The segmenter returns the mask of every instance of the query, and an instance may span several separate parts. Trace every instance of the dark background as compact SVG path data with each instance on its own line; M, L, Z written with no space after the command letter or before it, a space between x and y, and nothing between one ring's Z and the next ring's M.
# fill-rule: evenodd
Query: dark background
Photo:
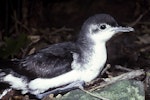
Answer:
M107 63L109 63L113 66L118 65L133 69L138 69L142 68L149 72L150 62L150 11L149 13L150 7L150 0L0 0L0 58L3 59L21 58L25 56L33 53L37 50L51 44L66 41L74 40L76 35L79 31L84 21L90 16L100 13L106 13L111 15L117 20L120 25L131 26L135 28L135 32L131 33L126 33L115 36L107 43L108 54L108 58ZM146 92L147 99L150 93Z
M115 17L118 21L123 23L124 22L130 23L132 22L142 14L149 9L150 4L149 0L125 0L127 1L121 0L83 0L85 1L77 0L1 0L0 3L0 29L3 30L4 34L7 35L12 35L13 31L11 30L13 26L17 23L15 19L16 18L21 24L26 25L29 29L34 28L44 28L49 27L47 28L56 27L60 27L64 26L74 28L79 28L85 20L86 19L90 16L94 14L101 13L107 13ZM149 14L148 14L141 20L148 21L149 19Z

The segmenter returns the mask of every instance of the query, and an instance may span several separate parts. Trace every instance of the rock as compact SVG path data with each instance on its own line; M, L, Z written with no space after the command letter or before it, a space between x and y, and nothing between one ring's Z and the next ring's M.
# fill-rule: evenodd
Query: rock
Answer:
M110 100L145 100L144 84L140 81L132 80L122 80L124 81L119 81L100 90L96 90L91 93L95 95L97 96L101 96ZM100 99L93 96L89 94L84 92L84 91L77 89L79 90L74 90L66 94L61 98L58 99L60 100L100 100Z

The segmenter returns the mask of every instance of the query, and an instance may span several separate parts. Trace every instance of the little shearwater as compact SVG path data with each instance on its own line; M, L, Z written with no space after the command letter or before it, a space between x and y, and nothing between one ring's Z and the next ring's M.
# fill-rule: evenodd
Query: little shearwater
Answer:
M2 83L6 83L10 85L11 86L7 88L17 89L15 90L21 90L22 94L24 94L29 93L34 95L38 98L40 99L47 95L51 93L63 91L73 88L82 87L85 82L89 82L94 79L99 75L103 68L107 58L106 43L111 37L117 33L122 32L127 32L134 31L134 29L130 27L123 27L118 25L115 19L111 16L107 14L96 14L96 15L89 17L83 24L79 33L77 40L74 42L67 42L51 45L31 55L25 57L21 59L19 59L8 61L0 61L0 82ZM54 90L49 91L47 90L52 89L55 88ZM60 86L65 86L63 87Z

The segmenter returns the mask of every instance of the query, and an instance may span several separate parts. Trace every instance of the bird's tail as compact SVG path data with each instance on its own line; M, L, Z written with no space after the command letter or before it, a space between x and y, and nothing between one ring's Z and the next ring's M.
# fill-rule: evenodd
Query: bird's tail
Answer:
M0 100L7 94L7 90L11 89L12 88L16 88L14 87L9 87L11 86L15 86L14 83L15 81L18 85L19 84L17 80L14 79L16 74L14 70L12 70L16 67L17 68L16 64L17 64L18 61L16 60L4 60L0 59L0 91L3 91L1 95L0 93ZM17 87L16 89L18 89ZM11 76L13 77L10 77Z
M0 82L1 82L5 81L3 79L4 77L12 72L13 72L13 70L15 67L17 63L17 60L4 60L0 59Z

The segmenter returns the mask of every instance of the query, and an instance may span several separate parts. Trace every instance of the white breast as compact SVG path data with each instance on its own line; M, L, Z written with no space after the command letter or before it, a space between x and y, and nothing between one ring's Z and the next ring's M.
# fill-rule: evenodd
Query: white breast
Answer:
M78 59L79 56L75 53L74 55L73 53L74 60L72 64L72 68L75 70L79 70L81 74L80 76L81 80L85 80L83 81L88 82L92 80L98 76L102 69L106 61L107 57L106 49L105 44L98 44L94 46L93 49L92 54L90 55L87 54L86 58L83 58L88 61L84 64L78 63L77 59Z

